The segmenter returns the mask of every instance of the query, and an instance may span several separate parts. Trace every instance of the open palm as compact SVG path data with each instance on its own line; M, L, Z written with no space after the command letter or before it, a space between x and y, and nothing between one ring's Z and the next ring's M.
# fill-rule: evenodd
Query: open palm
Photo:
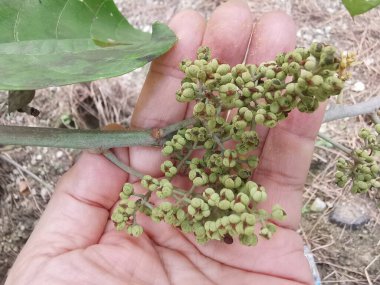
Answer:
M117 201L120 190L126 181L138 183L102 156L84 153L76 164L60 181L55 193L39 223L11 270L6 284L221 284L311 284L312 280L308 264L303 255L303 242L295 231L299 223L303 184L307 173L313 149L314 142L324 111L320 110L310 116L293 111L287 120L270 130L263 128L258 130L262 141L259 150L261 163L254 175L254 180L265 186L270 198L262 205L270 209L274 203L282 204L288 215L288 219L280 224L278 231L271 240L259 240L257 247L245 247L236 242L230 245L215 241L210 242L206 245L198 245L190 235L186 235L163 223L154 223L142 216L138 217L145 230L141 238L136 239L122 232L116 232L110 219L110 212ZM162 127L191 115L191 109L175 101L175 91L180 86L181 75L177 67L178 62L184 58L193 58L199 45L210 46L214 57L232 65L245 61L256 63L273 58L276 53L293 49L295 42L295 25L289 17L280 12L265 14L253 27L253 19L248 7L243 1L235 0L220 6L211 17L208 23L198 14L192 11L181 12L172 19L170 25L180 40L170 52L153 63L135 110L131 125L139 128ZM119 159L144 173L154 176L162 175L159 169L162 158L158 149L142 147L114 149Z

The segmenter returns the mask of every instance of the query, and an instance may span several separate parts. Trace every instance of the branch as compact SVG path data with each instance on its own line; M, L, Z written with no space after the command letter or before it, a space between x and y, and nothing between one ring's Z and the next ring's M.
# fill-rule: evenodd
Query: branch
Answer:
M145 176L141 173L129 166L120 161L111 151L108 150L103 153L104 156L120 168L129 174L141 179Z
M136 146L158 146L162 144L166 136L182 128L195 123L194 117L162 128L157 128L142 130L125 130L119 131L89 130L62 129L54 128L27 127L15 126L0 126L0 144L5 145L34 146L56 147L61 148L88 149L107 149L115 147Z
M331 106L329 110L326 111L323 122L327 122L335 120L342 119L348 117L352 117L360 115L362 115L374 112L378 109L380 108L380 96L377 96L372 98L367 101L352 105L335 105Z

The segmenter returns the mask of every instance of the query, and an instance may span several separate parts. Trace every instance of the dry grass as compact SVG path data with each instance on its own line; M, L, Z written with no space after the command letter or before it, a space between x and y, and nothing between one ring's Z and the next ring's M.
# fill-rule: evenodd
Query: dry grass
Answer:
M330 206L324 213L306 213L300 231L315 256L320 271L323 284L380 284L379 238L380 234L379 225L380 214L378 208L374 207L372 221L361 230L355 231L340 228L328 222L328 214L335 203L350 196L349 192L336 188L333 184L336 159L345 155L335 149L319 145L314 154L313 165L304 195L305 205L309 205L318 196ZM359 102L378 95L380 84L380 43L380 8L357 18L353 21L338 0L330 1L271 0L267 1L250 0L249 5L257 18L265 12L281 9L292 15L300 28L297 35L298 45L307 46L314 40L331 43L342 49L356 50L361 64L356 67L352 77L339 101L348 104ZM0 94L0 123L7 124L37 126L60 126L62 115L69 114L73 116L73 123L81 127L99 127L111 122L117 122L128 125L130 116L143 83L147 71L147 67L121 77L85 84L40 90L33 104L43 112L39 118L34 118L21 114L5 115L5 94ZM49 199L49 192L48 188L19 167L0 159L0 191L1 211L0 230L2 239L8 247L3 246L0 253L3 264L10 264L33 227L33 223L37 218ZM166 22L178 11L185 8L193 8L207 17L222 0L203 0L168 0L164 1L152 0L118 0L119 4L132 23L142 29L148 31L152 22L157 20ZM52 150L28 147L23 149L12 149L7 151L7 157L49 184L54 184L58 178L73 162L77 152L65 150ZM353 119L346 119L323 125L320 131L349 147L356 148L360 143L357 136L359 129L368 125L368 118L361 116ZM26 180L32 193L28 196L24 196L18 192L19 180ZM365 88L362 92L354 92L350 89L358 81L364 82ZM371 193L362 196L370 201L379 201L379 194Z
M339 189L334 186L335 162L339 157L345 157L345 155L337 150L325 147L317 147L312 164L317 165L322 169L310 172L311 183L305 187L304 199L306 205L310 203L318 196L330 206L321 214L308 214L304 219L301 230L305 241L310 247L315 257L321 274L322 284L380 284L379 241L379 223L380 213L375 204L372 208L372 219L370 223L360 230L354 232L348 229L336 227L328 223L328 217L333 205L340 200L349 198L351 195L347 189ZM339 99L340 103L351 104L363 101L374 96L378 96L380 75L380 59L378 45L378 40L380 35L378 18L380 13L378 9L359 17L352 21L347 12L337 5L338 1L328 1L318 3L314 1L293 1L292 15L298 21L300 29L298 35L299 45L307 45L311 38L329 42L343 49L356 51L359 59L362 63L354 69L353 76L343 94ZM361 145L357 135L361 127L368 127L369 120L364 115L356 118L342 120L323 125L320 131L344 145L354 149ZM358 80L365 84L365 90L359 93L353 92L351 88ZM366 194L363 198L378 204L379 195L373 192Z

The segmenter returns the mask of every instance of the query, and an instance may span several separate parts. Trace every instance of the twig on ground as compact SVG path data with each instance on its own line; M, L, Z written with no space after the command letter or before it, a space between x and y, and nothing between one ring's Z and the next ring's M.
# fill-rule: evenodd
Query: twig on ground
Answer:
M19 164L15 161L8 155L0 155L0 158L7 162L7 163L11 164L16 167L27 184L28 188L31 189L26 177L25 177L24 173L30 176L35 180L46 187L48 190L49 194L49 196L52 191L53 187L49 184L44 181L33 173ZM36 207L40 214L40 216L43 212L36 199L35 194L32 190L31 195Z
M318 137L319 137L324 140L330 143L335 147L339 149L349 155L353 152L352 151L350 148L346 147L326 136L321 133L318 133Z
M2 159L10 164L11 164L34 179L35 180L46 187L49 191L51 194L53 191L53 186L44 181L33 173L19 164L15 161L9 156L5 154L6 155L0 155L1 160Z
M378 258L379 260L380 255L377 255L366 267L364 271L369 285L373 285L373 284L369 275L368 270L377 260Z

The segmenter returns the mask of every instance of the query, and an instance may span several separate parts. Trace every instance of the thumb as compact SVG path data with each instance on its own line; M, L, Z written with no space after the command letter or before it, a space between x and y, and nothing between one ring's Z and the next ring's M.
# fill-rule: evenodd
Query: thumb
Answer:
M78 161L62 178L59 182L55 192L44 213L22 252L38 251L38 254L48 253L50 255L58 255L64 252L85 247L97 243L103 233L106 224L109 218L109 211L118 199L118 196L123 185L127 178L127 174L101 155L97 154L83 153ZM124 148L115 149L117 155L124 163L128 163L128 150Z

